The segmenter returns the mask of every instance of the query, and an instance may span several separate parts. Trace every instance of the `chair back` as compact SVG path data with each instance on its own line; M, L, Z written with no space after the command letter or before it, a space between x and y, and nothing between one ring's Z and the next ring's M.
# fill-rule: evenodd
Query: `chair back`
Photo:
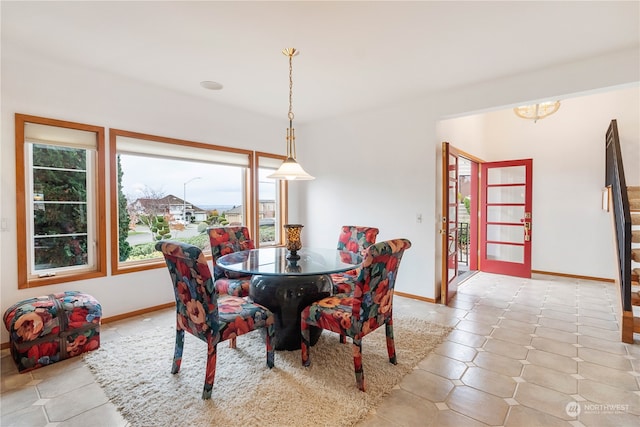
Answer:
M359 327L364 327L366 322L373 325L373 319L377 318L376 325L384 324L384 320L391 317L394 288L398 269L405 250L411 247L411 242L406 239L395 239L377 243L370 246L364 251L364 258L362 266L355 284L353 309L352 315Z
M204 255L198 247L180 242L164 240L156 243L156 250L161 251L164 257L172 279L176 303L178 327L205 341L210 334L219 335L219 318L217 298L210 270Z
M224 270L217 266L216 261L219 257L230 253L248 250L255 249L254 243L250 236L249 229L245 226L223 226L221 227L213 227L207 228L210 243L214 269L214 277L216 280L225 276Z
M380 229L374 227L358 226L350 226L346 225L342 227L337 246L337 250L346 251L357 253L367 248L376 242L376 239Z

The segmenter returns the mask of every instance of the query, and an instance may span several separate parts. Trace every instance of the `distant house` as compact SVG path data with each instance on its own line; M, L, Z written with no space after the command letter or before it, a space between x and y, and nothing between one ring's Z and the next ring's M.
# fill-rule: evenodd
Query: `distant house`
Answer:
M233 208L224 212L227 221L228 221L229 225L239 225L243 224L243 209L241 205L239 206L233 207Z
M129 211L139 215L168 215L171 222L202 222L207 220L208 216L208 211L180 198L173 195L168 195L159 199L151 198L141 198L137 199L129 205ZM239 225L244 223L244 210L242 205L240 205L219 213L224 213L226 218L230 225ZM259 200L259 220L275 218L275 213L276 205L275 200Z
M275 200L259 200L258 212L260 220L266 219L270 219L275 218L276 210L276 205Z
M258 216L261 223L273 224L274 223L271 219L275 220L276 206L275 200L260 200L258 207ZM230 225L240 225L244 223L243 215L244 213L243 205L238 205L224 212L226 218ZM267 222L263 222L266 218Z
M173 195L168 195L160 199L148 198L140 198L136 200L129 205L130 210L139 215L164 215L169 217L171 222L183 222L181 223L206 221L207 215L206 211L180 198Z

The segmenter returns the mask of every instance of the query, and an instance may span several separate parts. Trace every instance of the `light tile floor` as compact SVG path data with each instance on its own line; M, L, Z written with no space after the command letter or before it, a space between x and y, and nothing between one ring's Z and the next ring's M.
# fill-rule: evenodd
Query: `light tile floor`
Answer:
M619 339L618 291L615 284L539 275L526 279L480 273L465 282L449 307L398 297L393 301L396 315L409 314L455 327L447 339L406 377L360 425L364 427L391 426L613 426L640 426L640 341L633 345L622 344ZM81 358L75 358L24 374L17 373L8 353L4 349L1 360L0 426L128 426L126 422L97 385ZM174 311L163 310L151 314L102 325L102 341L125 335L139 334L142 327L174 322Z

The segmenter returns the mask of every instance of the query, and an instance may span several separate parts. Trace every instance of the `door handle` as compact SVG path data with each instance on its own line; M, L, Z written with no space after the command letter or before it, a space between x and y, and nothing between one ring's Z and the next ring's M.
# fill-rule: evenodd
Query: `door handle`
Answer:
M525 221L524 224L524 240L526 241L530 241L531 239L530 232L531 234L531 222L527 221Z

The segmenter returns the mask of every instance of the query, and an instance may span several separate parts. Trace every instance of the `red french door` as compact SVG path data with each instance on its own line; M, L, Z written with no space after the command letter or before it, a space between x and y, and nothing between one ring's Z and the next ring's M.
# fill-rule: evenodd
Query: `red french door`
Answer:
M443 261L445 263L443 267L443 278L441 288L441 302L446 306L455 295L457 291L458 263L459 256L458 237L458 200L459 186L458 177L459 155L458 151L449 144L445 142L443 146L443 184L444 188L443 195L442 229Z
M486 272L530 278L531 274L532 202L532 159L517 160L496 162L481 163L480 263L480 270Z
M477 270L477 263L478 191L478 184L479 164L481 160L451 145L447 142L442 142L442 195L441 234L442 262L441 303L447 305L456 294L459 280L459 263L461 259L461 248L466 247L463 258L467 260L469 270ZM459 180L460 168L466 162L470 174L469 195L471 199L469 209L470 218L466 232L461 234L459 226L459 214L461 187Z

